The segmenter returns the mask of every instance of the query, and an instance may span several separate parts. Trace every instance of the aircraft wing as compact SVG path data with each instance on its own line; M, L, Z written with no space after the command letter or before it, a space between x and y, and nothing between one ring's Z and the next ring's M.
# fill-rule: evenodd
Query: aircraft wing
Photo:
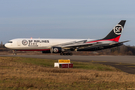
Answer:
M82 40L80 41L79 41L75 42L77 41L66 43L65 43L53 46L55 47L68 48L75 48L84 47L88 47L94 45L101 44L103 42L97 42L87 43L85 42L90 42L86 40Z
M99 41L90 43L86 43L87 41L88 40L83 40L81 41L75 42L71 42L62 44L56 45L56 47L67 48L75 48L73 49L78 48L82 48L80 47L87 48L88 47L101 45L101 46L105 44L105 43ZM111 43L113 42L107 44L110 44L108 46L118 45L122 44L126 42L129 42L129 40L121 42L115 42Z
M79 41L75 41L66 43L59 44L54 46L55 47L60 47L64 48L75 47L83 46L87 41L88 40L83 40Z

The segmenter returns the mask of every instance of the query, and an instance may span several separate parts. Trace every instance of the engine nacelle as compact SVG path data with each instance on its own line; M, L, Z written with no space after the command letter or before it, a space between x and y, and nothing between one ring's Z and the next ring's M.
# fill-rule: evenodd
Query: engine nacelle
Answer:
M51 49L51 53L61 53L62 52L62 48L60 47L52 47Z

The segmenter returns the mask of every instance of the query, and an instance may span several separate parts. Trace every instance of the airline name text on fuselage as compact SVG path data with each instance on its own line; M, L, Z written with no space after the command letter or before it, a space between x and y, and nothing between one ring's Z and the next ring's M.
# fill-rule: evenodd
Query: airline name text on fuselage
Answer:
M49 40L22 40L22 44L24 45L33 46L39 46L36 44L41 43L49 43Z

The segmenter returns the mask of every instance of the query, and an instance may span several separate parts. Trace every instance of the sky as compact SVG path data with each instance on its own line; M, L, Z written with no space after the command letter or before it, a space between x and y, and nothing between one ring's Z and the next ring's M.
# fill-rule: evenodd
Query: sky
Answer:
M124 44L127 45L135 46L135 4L135 0L0 0L0 42L6 43L7 42L12 39L19 38L56 38L77 39L99 39L105 37L120 20L127 20L123 31L121 36L120 41L130 40L130 42Z

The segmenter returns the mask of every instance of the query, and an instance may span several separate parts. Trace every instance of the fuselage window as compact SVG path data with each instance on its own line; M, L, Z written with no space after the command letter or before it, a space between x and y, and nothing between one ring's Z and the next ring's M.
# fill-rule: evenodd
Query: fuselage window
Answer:
M10 43L14 43L11 41L7 42Z

